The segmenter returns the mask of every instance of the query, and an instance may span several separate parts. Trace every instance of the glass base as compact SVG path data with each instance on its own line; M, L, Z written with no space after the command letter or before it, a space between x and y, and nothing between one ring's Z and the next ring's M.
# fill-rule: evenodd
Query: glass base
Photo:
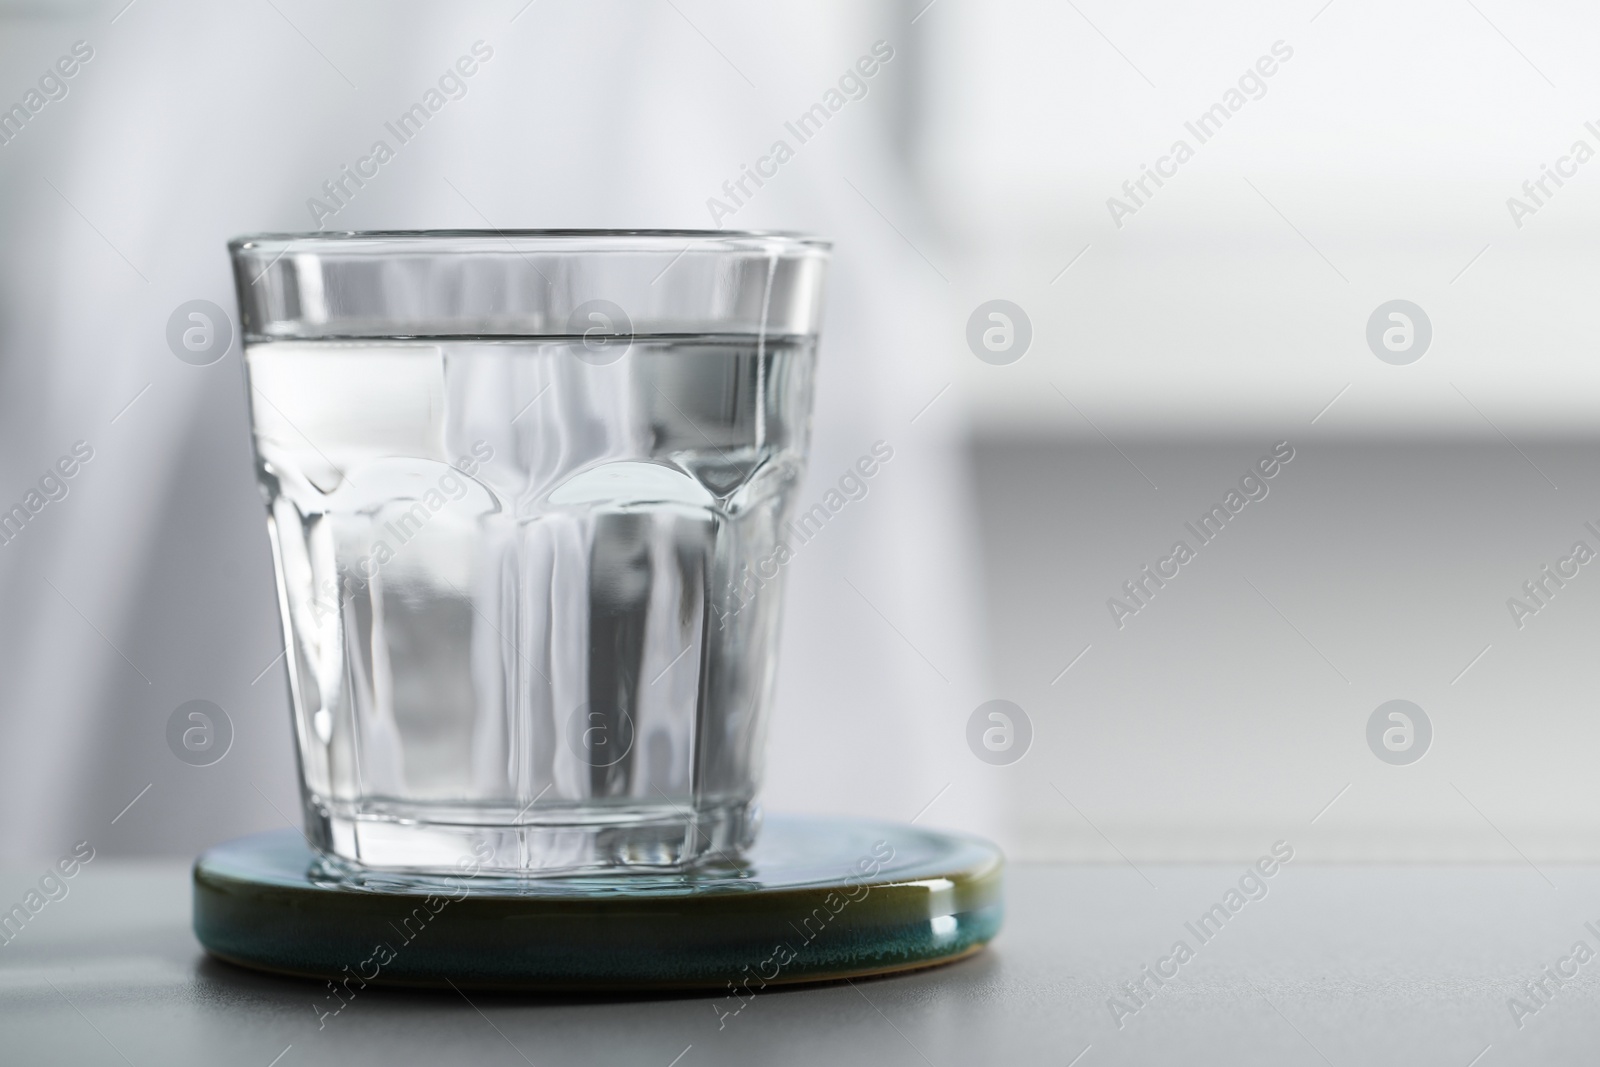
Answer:
M428 805L366 803L362 805L319 803L308 805L308 840L325 855L324 875L359 882L369 870L399 874L500 876L517 879L610 873L668 873L688 870L707 862L738 867L740 852L753 844L761 819L759 806L749 800L701 805L695 809L673 804L634 804L582 811L497 812L479 807L459 809Z

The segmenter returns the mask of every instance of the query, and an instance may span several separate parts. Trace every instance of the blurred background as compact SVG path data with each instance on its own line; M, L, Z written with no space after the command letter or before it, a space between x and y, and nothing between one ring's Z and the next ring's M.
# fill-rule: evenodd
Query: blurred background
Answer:
M1500 0L1160 3L928 0L744 5L696 0L373 3L0 0L0 108L0 192L0 510L19 503L75 445L93 454L0 550L0 858L52 856L85 837L108 855L178 855L297 816L294 756L263 506L252 473L238 344L208 367L174 358L166 324L191 299L235 308L224 242L239 233L315 229L312 200L479 41L493 56L325 225L330 228L709 227L810 230L836 241L807 503L880 439L896 451L870 491L792 565L765 801L770 809L851 812L985 832L1019 859L1251 859L1282 837L1309 859L1533 861L1600 858L1600 722L1595 715L1600 579L1573 556L1576 541L1600 553L1594 286L1600 278L1600 73L1588 53L1600 16L1572 2L1517 6ZM226 757L204 768L180 762L165 741L172 710L197 698L224 708L234 732ZM1188 530L1276 447L1293 456L1205 545ZM787 129L875 49L892 55L801 145ZM990 700L1010 700L1028 722L1000 755L968 743L974 714ZM730 214L708 203L781 138L795 156ZM1376 708L1408 700L1427 718L1399 759L1368 733ZM968 341L993 299L1013 303L1028 326L1000 356ZM1182 539L1196 551L1161 587L1142 577ZM1409 301L1410 342L1381 343L1393 300Z

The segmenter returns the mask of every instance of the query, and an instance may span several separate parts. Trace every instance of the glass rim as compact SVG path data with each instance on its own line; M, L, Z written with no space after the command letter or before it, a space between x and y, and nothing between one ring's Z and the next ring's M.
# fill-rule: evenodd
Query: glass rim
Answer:
M495 251L494 246L520 241L551 242L546 251L596 252L687 251L694 245L681 249L656 246L668 242L688 241L701 243L710 249L733 251L771 251L775 245L787 251L830 253L833 241L797 231L673 229L547 228L520 228L516 229L446 229L360 230L250 233L233 237L227 244L230 253L301 246L355 249L368 242L374 245L401 243L426 247L462 241L473 251Z

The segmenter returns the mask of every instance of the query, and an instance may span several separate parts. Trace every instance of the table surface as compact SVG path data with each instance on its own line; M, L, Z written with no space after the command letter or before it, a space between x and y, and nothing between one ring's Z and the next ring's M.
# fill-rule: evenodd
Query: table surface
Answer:
M87 866L0 951L0 1060L18 1064L249 1065L444 1063L690 1067L707 1064L1116 1064L1439 1064L1454 1067L1593 1061L1600 1026L1600 937L1600 870L1594 866L1322 866L1290 863L1230 899L1246 870L1241 866L1014 865L1009 871L1007 928L988 950L966 961L909 975L761 993L730 1015L731 1002L706 995L563 999L364 990L334 1015L325 986L247 972L206 957L190 933L187 865L122 863L106 858ZM18 901L44 871L0 871L0 901ZM1145 966L1177 974L1140 1003L1118 987L1144 978ZM1217 903L1236 910L1202 941L1194 926ZM1550 967L1577 975L1546 984L1542 1004L1524 989Z

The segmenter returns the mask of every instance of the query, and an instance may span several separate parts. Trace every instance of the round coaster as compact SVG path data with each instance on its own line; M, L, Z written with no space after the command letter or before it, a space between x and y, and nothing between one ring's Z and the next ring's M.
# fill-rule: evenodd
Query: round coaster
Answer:
M558 991L713 988L744 996L768 985L829 980L901 971L953 960L977 951L998 932L1002 918L1002 855L986 841L893 823L779 816L768 818L753 849L718 865L679 875L619 875L520 880L438 876L411 885L391 876L358 883L330 877L300 834L288 829L241 838L203 853L194 866L194 930L202 945L221 959L262 970L334 981L352 991L374 984Z

